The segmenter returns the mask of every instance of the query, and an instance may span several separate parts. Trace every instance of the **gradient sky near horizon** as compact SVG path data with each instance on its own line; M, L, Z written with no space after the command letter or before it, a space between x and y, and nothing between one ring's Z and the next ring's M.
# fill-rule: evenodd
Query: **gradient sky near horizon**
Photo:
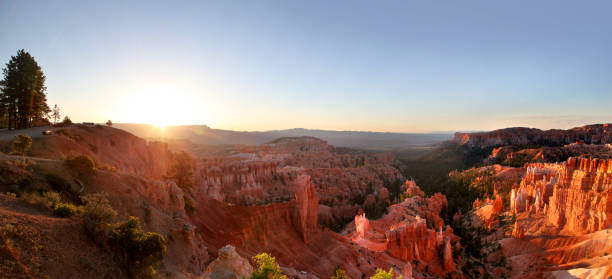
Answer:
M318 129L417 132L461 130L486 130L514 126L525 126L541 128L566 128L594 123L612 122L612 1L387 1L95 1L21 1L1 0L0 8L0 61L4 64L22 47L36 58L47 76L48 98L50 105L57 104L75 121L150 123L155 124L205 124L214 128L238 130L265 130L301 127Z

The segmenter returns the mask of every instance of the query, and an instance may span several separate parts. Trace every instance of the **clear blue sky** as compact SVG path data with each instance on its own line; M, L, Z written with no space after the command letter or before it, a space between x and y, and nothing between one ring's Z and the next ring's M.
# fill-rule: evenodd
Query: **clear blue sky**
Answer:
M528 126L542 128L565 128L591 123L612 121L612 1L395 1L130 1L19 1L1 0L0 5L0 60L5 64L18 49L25 48L38 60L47 76L48 97L50 104L57 104L76 121L141 122L167 124L205 124L217 128L241 130L263 130L299 127L344 130L400 131L482 130L513 126Z

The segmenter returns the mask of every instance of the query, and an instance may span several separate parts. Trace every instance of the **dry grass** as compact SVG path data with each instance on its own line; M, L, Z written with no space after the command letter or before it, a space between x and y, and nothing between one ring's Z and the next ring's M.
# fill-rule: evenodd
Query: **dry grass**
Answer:
M37 192L31 192L23 194L23 200L27 203L35 206L39 208L44 210L48 210L54 206L61 201L61 196L56 192L52 191L48 191L41 194Z

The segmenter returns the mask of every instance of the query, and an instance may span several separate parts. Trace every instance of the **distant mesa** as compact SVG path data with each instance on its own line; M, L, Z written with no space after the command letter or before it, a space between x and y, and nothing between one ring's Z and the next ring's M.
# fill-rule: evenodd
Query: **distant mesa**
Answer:
M467 145L473 147L487 148L505 146L527 146L531 145L560 146L577 142L582 142L588 144L605 144L612 143L612 126L609 124L595 124L564 130L557 129L543 130L532 128L518 127L501 129L488 132L464 133L456 132L451 142Z

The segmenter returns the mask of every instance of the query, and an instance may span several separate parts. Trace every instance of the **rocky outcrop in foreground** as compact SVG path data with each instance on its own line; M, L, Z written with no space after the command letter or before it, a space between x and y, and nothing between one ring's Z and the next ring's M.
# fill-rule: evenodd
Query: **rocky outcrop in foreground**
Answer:
M236 279L249 278L253 270L253 269L248 260L242 257L236 252L234 247L230 245L227 245L218 250L219 255L218 258L211 262L206 269L204 276L205 279Z

